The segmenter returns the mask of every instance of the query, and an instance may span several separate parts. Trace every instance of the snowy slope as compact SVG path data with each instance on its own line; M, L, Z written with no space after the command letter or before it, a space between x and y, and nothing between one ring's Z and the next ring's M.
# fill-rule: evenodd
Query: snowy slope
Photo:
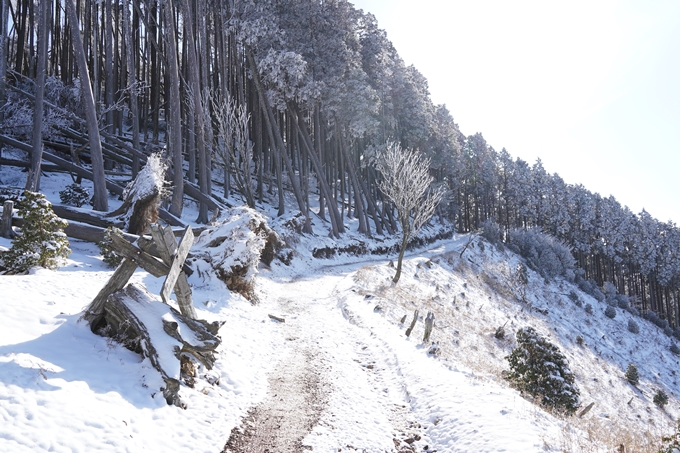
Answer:
M519 301L509 276L520 258L475 239L460 257L469 237L460 235L408 254L399 285L391 284L392 269L384 256L338 254L330 259L312 259L313 250L335 245L323 235L294 239L282 228L284 220L271 222L293 246L291 265L275 261L271 267L261 266L255 285L261 304L254 306L203 272L190 277L199 318L226 321L220 332L223 341L213 374L220 382L211 385L201 369L194 389L183 385L180 393L187 410L167 405L158 390L164 384L147 360L93 333L77 317L114 271L103 266L96 245L72 240L70 261L57 271L36 270L25 276L0 276L3 309L0 321L0 451L130 451L220 452L232 434L244 431L247 420L258 420L255 409L279 417L296 443L314 451L425 451L460 452L606 451L624 442L633 451L650 451L678 416L677 358L668 351L669 340L658 328L637 317L641 332L635 336L626 329L630 315L619 310L615 320L604 317L604 306L564 281L547 283L530 271L525 303ZM501 376L518 328L531 325L554 341L569 359L584 405L595 402L594 408L582 418L563 419L547 413L509 387ZM440 355L428 354L429 345L422 344L423 324L421 319L409 339L400 320L406 314L408 325L415 309L436 315L432 340L439 343ZM132 278L157 295L163 282L139 270ZM628 362L637 364L641 377L637 390L622 377ZM664 412L650 402L656 389L664 388L672 399ZM49 198L56 202L64 181L43 181ZM595 309L591 316L566 296L572 290ZM338 246L347 248L358 240L349 235ZM497 327L505 324L506 338L494 338ZM389 245L360 238L369 247ZM269 313L286 319L283 323L269 318ZM318 221L315 230L321 234L324 225ZM584 338L584 346L576 344L578 334Z

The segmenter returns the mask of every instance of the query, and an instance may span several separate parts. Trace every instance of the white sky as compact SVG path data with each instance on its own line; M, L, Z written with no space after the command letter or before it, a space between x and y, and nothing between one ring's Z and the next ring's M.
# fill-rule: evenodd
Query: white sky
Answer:
M407 64L414 64L429 81L433 102L446 104L465 135L482 132L489 144L499 151L504 147L513 155L533 164L539 156L548 172L557 173L568 183L581 183L588 189L604 196L613 195L636 214L644 208L658 220L680 222L680 106L680 0L622 1L607 0L558 2L539 0L474 0L350 0L359 8L374 14Z

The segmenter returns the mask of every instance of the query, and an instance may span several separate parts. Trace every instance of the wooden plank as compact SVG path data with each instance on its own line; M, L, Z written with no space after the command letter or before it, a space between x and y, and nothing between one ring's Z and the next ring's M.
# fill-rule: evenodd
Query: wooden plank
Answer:
M104 287L100 291L95 298L86 309L81 318L87 320L93 330L99 321L103 317L105 310L105 305L109 296L125 287L127 283L136 270L137 266L134 262L124 259Z
M194 236L191 228L187 227L181 239L173 258L169 273L164 282L162 287L161 296L166 303L169 299L170 294L181 273L182 267L190 249L193 244ZM174 235L170 243L174 243ZM171 236L173 231L169 230ZM166 246L170 245L166 241Z
M115 252L131 261L132 261L155 277L162 277L168 274L170 268L166 265L150 254L139 249L117 234L111 234L112 245L115 251Z
M172 260L177 248L176 240L173 232L170 226L163 228L155 224L151 226L151 231L157 251L166 264L172 265ZM176 283L174 285L174 290L178 306L182 314L192 319L196 319L197 315L191 297L192 291L187 279L185 271L179 273ZM170 288L169 283L165 283L161 292L161 296L167 304L170 296ZM183 263L183 268L187 265Z

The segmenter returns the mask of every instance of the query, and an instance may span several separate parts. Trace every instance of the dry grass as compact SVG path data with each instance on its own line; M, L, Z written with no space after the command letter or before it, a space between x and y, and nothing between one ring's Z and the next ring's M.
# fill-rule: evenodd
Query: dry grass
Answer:
M576 416L564 420L559 438L555 441L559 447L559 451L566 453L585 453L616 452L621 451L627 453L657 453L660 447L662 436L669 433L671 428L665 429L652 425L648 425L646 430L642 431L631 427L630 424L620 421L608 420L594 417L581 419ZM546 443L550 443L547 439Z

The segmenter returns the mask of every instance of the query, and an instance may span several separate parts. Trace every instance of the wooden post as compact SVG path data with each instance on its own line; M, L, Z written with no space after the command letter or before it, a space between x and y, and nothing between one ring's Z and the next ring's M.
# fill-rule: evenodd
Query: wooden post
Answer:
M12 217L14 205L13 201L7 200L3 206L3 210L2 217L0 221L0 237L8 238L10 239L14 237L14 232L12 229Z
M433 328L434 319L434 315L432 312L428 312L428 313L425 320L425 331L423 339L423 343L428 343L430 338L431 333Z
M105 305L110 295L124 288L127 283L137 268L137 264L127 259L123 259L121 263L107 283L101 290L85 311L81 319L85 319L90 325L93 330L95 328L99 320L103 317L105 309Z
M191 300L191 290L186 277L182 269L184 262L193 243L194 236L190 225L186 229L177 247L174 235L169 227L164 230L161 236L160 226L155 228L151 227L152 235L163 260L170 266L169 272L163 284L161 292L161 296L164 302L168 303L172 290L174 289L180 310L184 315L192 319L196 319L196 313Z
M406 336L409 337L413 330L417 321L419 315L419 311L417 310L414 311L414 316L409 328L406 331Z

